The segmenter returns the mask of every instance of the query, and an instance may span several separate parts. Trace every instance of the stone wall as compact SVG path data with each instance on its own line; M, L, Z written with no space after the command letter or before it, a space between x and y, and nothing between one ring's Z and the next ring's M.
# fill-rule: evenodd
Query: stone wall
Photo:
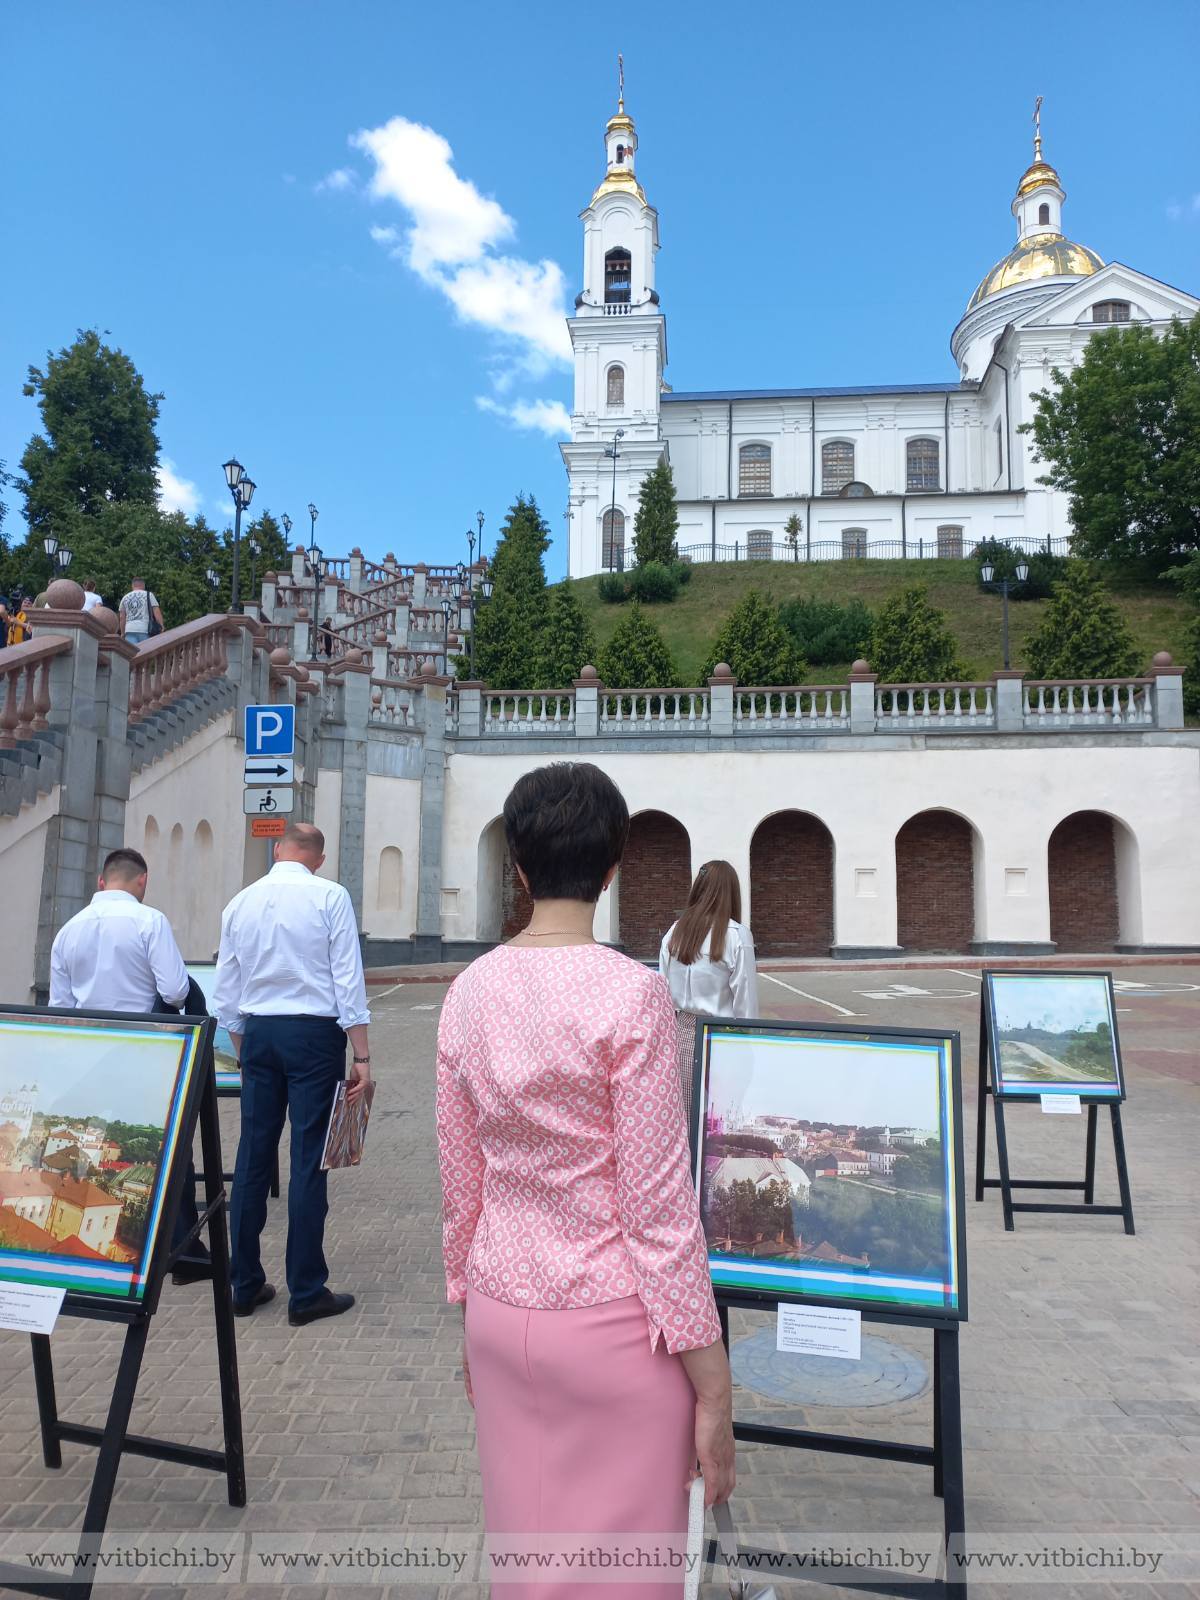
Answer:
M1121 935L1117 888L1116 855L1113 818L1098 812L1085 810L1063 820L1053 832L1048 845L1051 937L1061 949L1091 952L1111 951Z
M965 820L949 812L931 809L908 821L896 835L897 909L898 942L904 950L961 952L969 949L975 937L973 853L972 829Z
M833 844L829 830L816 818L800 811L783 811L763 821L755 832L749 850L753 933L757 954L771 956L797 955L802 956L828 955L834 943Z

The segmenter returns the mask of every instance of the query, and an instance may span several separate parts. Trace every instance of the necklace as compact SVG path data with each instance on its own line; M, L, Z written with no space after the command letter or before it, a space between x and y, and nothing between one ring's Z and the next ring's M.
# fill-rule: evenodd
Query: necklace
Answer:
M534 932L527 930L523 930L524 936L532 938L559 936L567 937L577 935L578 930L545 930L538 932ZM595 942L591 936L587 936L591 939L591 942Z

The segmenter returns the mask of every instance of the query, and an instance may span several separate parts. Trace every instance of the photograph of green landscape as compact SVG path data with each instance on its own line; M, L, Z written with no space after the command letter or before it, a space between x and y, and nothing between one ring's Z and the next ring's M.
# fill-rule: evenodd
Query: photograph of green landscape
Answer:
M1124 1094L1116 1036L1115 1011L1110 975L1103 973L992 973L984 973L984 993L990 1021L995 1088L998 1093L1033 1095L1065 1093L1120 1099Z
M954 1039L877 1032L870 1036L716 1021L704 1023L695 1096L696 1176L714 1286L776 1299L798 1298L900 1311L960 1314L962 1262L961 1163L954 1082Z

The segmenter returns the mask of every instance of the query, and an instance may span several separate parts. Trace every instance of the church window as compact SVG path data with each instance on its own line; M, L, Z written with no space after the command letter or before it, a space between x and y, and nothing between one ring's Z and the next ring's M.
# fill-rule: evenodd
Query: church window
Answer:
M616 159L618 165L624 162L626 154L626 147L622 144L618 144L616 148Z
M867 530L862 528L844 528L841 537L843 559L858 559L867 557Z
M963 555L963 529L961 525L939 525L936 534L938 559L961 559Z
M615 364L608 369L607 376L607 406L612 407L624 407L624 368L619 364Z
M1092 310L1092 320L1096 323L1123 323L1131 320L1131 303L1121 300L1108 300L1093 304Z
M773 543L771 531L765 530L755 530L747 533L746 548L747 558L753 560L771 560L773 551Z
M839 491L839 496L845 498L859 498L872 497L874 492L864 481L852 480Z
M822 444L822 493L827 494L836 494L854 479L855 449L852 441L834 440Z
M940 454L938 441L933 438L915 438L907 441L906 486L908 491L920 491L937 490L940 485Z
M771 492L771 448L758 442L741 446L739 452L739 496L769 496Z
M995 434L997 450L997 478L1004 473L1004 445L1002 423L998 418L995 424Z
M602 565L608 571L617 570L619 566L623 566L623 550L625 538L625 516L623 510L610 508L603 513L602 532L603 536Z
M1050 208L1048 203L1042 203L1039 208L1039 212L1038 219L1039 225L1050 225Z
M606 304L629 304L631 299L631 256L628 250L621 248L614 248L605 254L605 275L604 298Z

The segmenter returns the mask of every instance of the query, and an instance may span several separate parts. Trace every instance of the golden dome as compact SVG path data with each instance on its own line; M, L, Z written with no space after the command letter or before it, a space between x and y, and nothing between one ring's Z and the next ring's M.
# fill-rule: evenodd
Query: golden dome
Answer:
M606 126L606 133L621 131L636 133L634 122L625 112L622 102L618 111L614 116L610 118Z
M1057 172L1050 164L1041 159L1039 151L1038 156L1026 171L1019 182L1017 196L1024 195L1039 187L1049 184L1062 189L1061 181Z
M1069 240L1058 232L1043 232L1028 237L989 270L970 299L967 310L972 310L992 295L1046 278L1091 276L1103 267L1104 261L1092 250Z
M594 192L591 203L593 205L608 193L619 193L635 196L644 206L647 202L644 191L631 170L619 168L609 173Z

